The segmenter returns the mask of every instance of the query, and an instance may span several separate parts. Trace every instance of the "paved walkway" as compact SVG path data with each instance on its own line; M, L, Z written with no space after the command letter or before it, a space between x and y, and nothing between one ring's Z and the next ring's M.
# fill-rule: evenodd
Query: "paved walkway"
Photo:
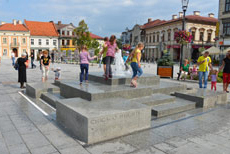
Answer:
M9 60L3 60L0 66L0 154L26 154L30 153L35 154L56 154L60 153L65 154L123 154L127 153L134 154L204 154L230 154L230 106L218 106L217 108L204 110L202 109L198 109L191 111L152 121L152 128L148 130L140 132L103 143L90 146L84 147L76 140L64 132L56 125L55 121L50 120L39 111L17 92L21 91L17 82L17 72L12 67ZM71 79L78 78L79 70L79 66L73 65L59 64L62 69L62 79ZM36 82L41 80L41 73L38 68L36 70L28 69L28 82ZM145 65L144 72L152 73L156 73L156 65L150 64L152 65ZM198 87L198 84L184 82L186 85L194 87ZM98 71L98 66L90 67L90 71ZM51 80L54 80L54 73L50 72ZM218 90L222 90L221 84L218 84ZM171 80L167 80L173 82L178 82Z

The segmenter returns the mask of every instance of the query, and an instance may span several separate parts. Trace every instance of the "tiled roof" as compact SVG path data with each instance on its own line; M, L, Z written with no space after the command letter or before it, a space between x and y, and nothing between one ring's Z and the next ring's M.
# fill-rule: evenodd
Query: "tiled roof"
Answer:
M103 40L104 38L101 37L92 33L90 33L91 38Z
M216 25L216 24L218 21L218 19L211 17L206 17L195 15L188 15L187 17L186 15L186 20L189 22L198 22L198 23L200 22L209 24ZM154 27L163 25L179 21L182 21L182 18L176 18L178 19L174 19L166 21L162 20L164 21L158 19L153 21L149 23L144 24L142 27L144 29L152 28Z
M72 25L70 24L55 24L56 29L59 30L67 26ZM71 26L76 27L74 25Z
M25 23L27 27L30 31L31 36L49 36L58 37L58 33L53 22L46 22L30 21L26 21L25 19Z
M7 24L0 25L0 30L3 31L23 31L27 32L30 30L28 29L27 29L25 25L21 24L17 24L15 25L12 23L5 23Z

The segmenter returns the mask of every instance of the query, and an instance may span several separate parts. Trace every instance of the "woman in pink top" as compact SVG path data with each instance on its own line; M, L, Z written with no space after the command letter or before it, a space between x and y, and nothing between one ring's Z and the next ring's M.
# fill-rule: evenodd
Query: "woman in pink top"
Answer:
M90 55L87 50L87 47L84 45L81 50L82 50L80 53L79 58L80 56L80 67L81 71L80 78L80 84L82 84L84 75L85 73L85 80L87 84L88 82L88 77L89 61L90 61L96 58L98 56L90 57Z
M110 38L109 42L106 45L107 49L108 48L106 56L106 69L105 80L108 80L108 78L112 78L112 69L111 64L113 63L115 55L115 51L116 52L118 48L117 47L116 40L116 36L114 35L113 34Z

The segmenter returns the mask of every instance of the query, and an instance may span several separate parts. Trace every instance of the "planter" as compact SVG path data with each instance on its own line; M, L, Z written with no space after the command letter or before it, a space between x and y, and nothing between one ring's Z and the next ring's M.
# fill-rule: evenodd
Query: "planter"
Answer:
M157 66L157 75L158 75L163 78L173 78L173 66Z

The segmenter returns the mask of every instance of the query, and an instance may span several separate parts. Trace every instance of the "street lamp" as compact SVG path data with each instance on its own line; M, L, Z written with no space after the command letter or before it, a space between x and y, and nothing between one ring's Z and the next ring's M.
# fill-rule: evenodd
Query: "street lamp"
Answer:
M188 6L189 0L182 0L182 6L183 14L182 27L182 31L186 30L185 29L185 17ZM178 76L177 80L179 80L181 75L181 70L183 58L183 44L181 45L180 58L180 64Z

